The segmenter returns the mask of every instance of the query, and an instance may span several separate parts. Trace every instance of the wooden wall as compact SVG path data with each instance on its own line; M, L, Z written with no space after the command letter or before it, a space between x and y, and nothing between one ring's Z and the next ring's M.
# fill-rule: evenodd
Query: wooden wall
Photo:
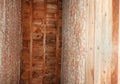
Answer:
M63 3L63 41L62 68L62 84L120 84L120 59L118 59L118 57L120 58L118 54L118 48L119 42L118 44L119 37L118 39L119 33L119 4L119 0L64 0Z
M87 74L86 75L87 82L88 84L91 80L91 84L119 84L118 81L118 75L119 77L118 70L118 66L119 68L118 61L118 40L119 32L118 34L119 28L119 0L109 0L105 1L103 0L99 1L95 0L91 0L94 2L92 3L89 2L89 12L91 17L88 19L89 23L88 25L91 29L87 31L89 32L93 32L93 34L89 33L88 32L89 37L88 41L90 40L93 42L88 42L88 56L86 61L87 65L86 70ZM93 11L94 11L94 13L90 12ZM92 73L91 71L92 69Z
M61 17L62 9L61 4L62 6L62 1L58 0L22 0L22 21L23 39L23 46L21 60L21 84L60 84L60 75L61 53L61 29L62 31L61 24Z

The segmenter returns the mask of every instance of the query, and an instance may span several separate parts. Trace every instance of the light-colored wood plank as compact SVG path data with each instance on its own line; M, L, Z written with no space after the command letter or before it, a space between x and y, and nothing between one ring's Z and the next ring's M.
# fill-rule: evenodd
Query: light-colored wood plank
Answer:
M102 25L101 32L102 30L101 36L102 42L101 47L102 45L101 54L102 59L101 62L101 67L102 65L101 70L101 84L111 84L111 64L112 50L112 0L107 0L105 1L103 0L102 7Z
M88 14L86 15L88 16L87 19L87 30L88 36L86 37L88 37L87 41L88 49L87 47L88 55L86 57L86 84L94 84L94 43L95 45L94 41L95 42L94 36L95 38L95 24L94 26L95 22L94 24L95 16L94 18L95 14L94 16L95 12L95 7L94 9L95 5L94 7L95 3L95 0L88 0L87 5Z
M102 31L101 32L102 24L102 17L101 19L102 13L102 4L103 0L96 0L95 3L95 51L94 66L94 84L101 84L101 75L100 77L101 73L101 47L102 43L101 39Z

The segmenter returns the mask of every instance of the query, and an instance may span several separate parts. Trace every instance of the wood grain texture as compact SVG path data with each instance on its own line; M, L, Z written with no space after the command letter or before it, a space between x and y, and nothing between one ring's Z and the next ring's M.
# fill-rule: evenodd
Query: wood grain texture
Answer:
M102 26L101 30L102 32L101 37L102 45L101 43L102 48L101 53L102 58L101 63L102 61L101 66L102 64L101 71L101 84L111 84L111 64L112 50L112 0L107 0L109 1L103 1L102 6Z
M101 39L102 31L101 32L102 24L102 18L99 16L102 16L102 12L101 14L102 10L102 2L104 1L100 0L96 0L95 3L95 58L94 63L95 61L94 66L95 71L94 74L94 84L101 84L101 80L100 82L101 78L100 74L101 76L101 47L102 43Z
M61 59L60 56L60 52L61 48L60 45L60 41L59 39L61 38L60 33L61 33L60 29L61 25L60 23L61 19L59 15L61 14L61 8L57 6L61 5L63 4L57 4L62 2L59 0L22 0L22 20L23 38L23 53L25 53L21 56L23 57L21 63L22 61L21 70L21 84L59 84L60 82L60 63L59 59ZM27 66L27 68L24 67Z
M62 84L119 84L120 82L118 78L119 77L120 79L120 69L119 65L120 63L118 60L118 48L119 42L118 44L119 37L118 39L119 31L119 0L76 0L73 1L69 0L63 2L63 46L62 65ZM79 48L78 47L82 48L85 47L83 50L79 50L80 53L77 52ZM79 55L81 57L81 53L83 55L84 52L84 56L82 58L76 57ZM84 66L85 68L85 74L80 70L84 70ZM74 61L75 63L77 59L77 63L78 64L74 65ZM83 24L84 21L84 26L78 26L82 24ZM74 38L75 34L77 34L76 37L77 39ZM79 46L79 43L84 44ZM76 74L81 74L77 77ZM79 21L79 24L75 23ZM119 61L120 59L120 54L119 56ZM83 31L82 31L83 28L85 30ZM80 66L80 69L77 68ZM81 81L85 81L86 82L81 82ZM79 29L81 29L81 30L80 32ZM78 32L74 31L77 30ZM84 15L87 14L86 16ZM80 17L80 22L79 20Z
M113 23L112 28L112 40L113 50L112 54L113 53L112 57L112 61L111 68L112 66L111 77L111 81L112 79L111 84L119 84L118 81L119 81L118 76L119 75L118 70L119 65L118 64L118 53L119 39L119 0L113 0L112 5L112 13L113 11L112 18L112 22L113 20L112 25Z
M119 33L118 39L119 37L118 44L119 42L118 47L118 65L120 65L120 0L119 2L119 7L118 5L119 9L119 15L118 13L119 21L118 19L119 23L118 25L119 27L118 26L119 30L117 31L119 31L118 35ZM118 84L120 83L120 66L118 66Z
M88 47L87 45L88 49L87 47L88 51L87 49L88 53L88 56L86 56L86 84L90 84L89 83L93 84L94 82L94 54L95 44L94 46L95 42L95 38L94 40L95 36L95 16L94 18L95 14L94 12L95 10L95 1L93 0L90 1L88 0L87 5L86 5L88 10L88 14L87 18L88 22L87 25L88 23L87 27L89 27L87 31L88 35L87 43Z

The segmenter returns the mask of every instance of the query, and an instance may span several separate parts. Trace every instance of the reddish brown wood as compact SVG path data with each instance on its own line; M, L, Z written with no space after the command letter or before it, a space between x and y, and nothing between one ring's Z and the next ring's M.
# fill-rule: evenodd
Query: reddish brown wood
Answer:
M45 13L44 20L44 73L43 84L45 84L44 79L45 81L45 74L46 68L45 70L46 66L45 68L46 64L46 0L44 0L44 9Z
M61 11L59 10L61 10L58 5L59 2L62 3L58 0L22 0L22 19L23 37L23 47L27 48L25 49L27 50L23 50L23 54L22 57L21 62L25 62L20 66L27 66L27 68L21 67L22 71L21 72L21 84L59 84L60 80L60 57L61 45L60 47L61 41L61 33L60 29L61 25L60 19L61 19L59 14ZM24 70L27 73L23 74Z
M30 12L30 84L32 84L32 61L33 49L32 50L33 42L33 30L32 26L33 28L32 22L33 24L33 18L32 20L33 16L33 0L31 0L31 4L30 2L31 5L30 10L31 14Z
M111 61L112 64L111 65L112 69L111 74L111 84L117 84L118 82L118 48L119 42L118 44L119 38L118 39L119 33L119 0L113 0L112 3L112 12L113 10L112 18L113 22L112 20L113 24L112 22L113 25L112 30L112 36L113 50L112 63Z

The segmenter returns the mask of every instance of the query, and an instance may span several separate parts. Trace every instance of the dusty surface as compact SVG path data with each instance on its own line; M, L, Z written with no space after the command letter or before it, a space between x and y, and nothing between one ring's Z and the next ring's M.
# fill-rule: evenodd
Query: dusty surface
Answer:
M0 84L18 84L19 82L20 66L20 58L21 42L21 29L20 25L21 27L20 20L20 0L0 0Z
M86 48L86 36L85 38L86 34L86 1L84 0L64 0L63 3L63 33L62 31L63 40L62 59L62 84L85 84L85 64Z

